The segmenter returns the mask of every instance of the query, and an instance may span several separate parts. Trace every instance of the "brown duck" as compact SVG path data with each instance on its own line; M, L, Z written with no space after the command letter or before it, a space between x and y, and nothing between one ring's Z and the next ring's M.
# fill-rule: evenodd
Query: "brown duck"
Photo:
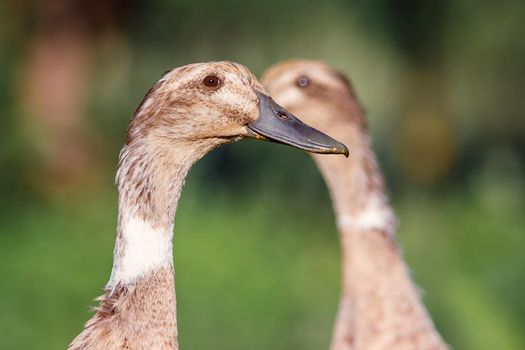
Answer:
M346 77L324 63L313 61L299 60L278 64L268 70L262 80L264 85L280 104L309 124L334 136L346 143L352 152L349 158L312 155L324 178L329 189L335 210L342 248L342 294L331 345L331 350L398 349L447 349L447 345L443 342L422 302L416 286L411 279L409 272L395 238L396 220L385 192L383 178L377 164L366 126L364 114Z

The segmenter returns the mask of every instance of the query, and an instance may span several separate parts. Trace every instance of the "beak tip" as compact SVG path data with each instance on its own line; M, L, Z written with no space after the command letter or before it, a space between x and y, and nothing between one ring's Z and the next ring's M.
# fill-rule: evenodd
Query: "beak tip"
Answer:
M341 143L339 146L334 148L333 151L334 153L343 154L347 159L349 156L349 151L347 146Z

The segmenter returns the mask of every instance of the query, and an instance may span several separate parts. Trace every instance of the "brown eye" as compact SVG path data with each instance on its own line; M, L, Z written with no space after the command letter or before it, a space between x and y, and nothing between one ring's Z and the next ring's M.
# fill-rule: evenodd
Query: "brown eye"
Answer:
M297 86L303 88L308 86L310 82L309 83L309 79L305 76L301 76L297 81Z
M221 80L218 77L210 75L211 76L206 76L203 81L204 85L208 87L217 87L221 84Z

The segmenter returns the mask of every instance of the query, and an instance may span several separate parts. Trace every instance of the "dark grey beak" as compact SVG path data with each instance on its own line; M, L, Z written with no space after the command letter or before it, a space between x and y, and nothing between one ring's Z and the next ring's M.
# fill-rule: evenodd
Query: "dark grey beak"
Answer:
M314 153L337 154L344 154L347 158L349 153L348 149L344 144L317 130L305 124L298 119L279 105L270 97L261 93L257 93L259 100L259 118L246 126L255 134L249 136L257 138L288 145Z

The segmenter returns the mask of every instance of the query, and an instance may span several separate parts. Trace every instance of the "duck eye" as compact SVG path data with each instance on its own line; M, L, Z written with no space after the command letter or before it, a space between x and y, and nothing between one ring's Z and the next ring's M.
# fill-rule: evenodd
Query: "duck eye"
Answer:
M297 86L303 88L308 86L310 82L308 78L305 76L301 76L297 81Z
M203 84L208 87L217 87L221 84L221 80L218 77L211 75L207 76L206 76L203 81Z

